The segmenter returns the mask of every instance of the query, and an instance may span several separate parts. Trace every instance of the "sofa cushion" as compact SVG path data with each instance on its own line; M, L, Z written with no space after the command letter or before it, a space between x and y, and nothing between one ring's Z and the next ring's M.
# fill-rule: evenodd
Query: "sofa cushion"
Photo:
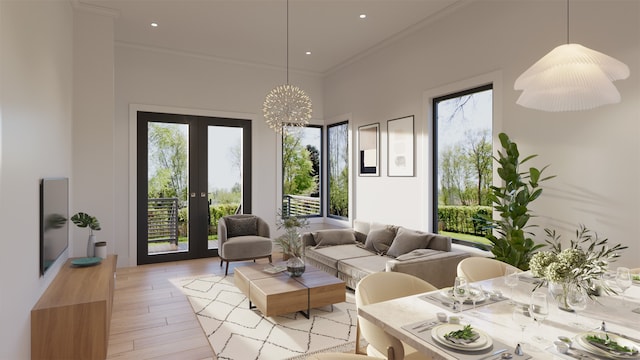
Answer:
M408 229L400 227L387 253L388 256L397 257L417 249L423 249L428 247L431 238L428 233Z
M314 262L336 269L338 261L351 258L375 255L369 251L354 244L349 245L339 245L320 248L308 247L306 248L305 257L312 260Z
M314 233L313 234L316 245L316 247L321 247L337 245L356 244L356 238L353 229L330 229L328 230L320 230Z
M235 218L229 217L224 218L227 230L227 238L239 236L254 236L258 234L258 219L254 216L249 217Z
M385 226L375 229L370 230L366 238L365 244L365 248L371 251L375 252L379 254L386 254L396 235L396 227L390 226Z
M348 284L350 288L354 289L358 282L365 276L375 272L385 271L386 263L390 258L383 256L372 255L368 256L346 259L338 261L338 273L340 278Z

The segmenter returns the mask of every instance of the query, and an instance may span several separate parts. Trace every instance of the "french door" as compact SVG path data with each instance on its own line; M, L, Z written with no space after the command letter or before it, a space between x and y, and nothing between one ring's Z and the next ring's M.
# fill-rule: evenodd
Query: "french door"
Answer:
M142 264L218 256L217 232L217 222L220 217L233 213L251 213L251 122L247 120L148 112L137 112L137 157L138 161L137 176L137 263Z

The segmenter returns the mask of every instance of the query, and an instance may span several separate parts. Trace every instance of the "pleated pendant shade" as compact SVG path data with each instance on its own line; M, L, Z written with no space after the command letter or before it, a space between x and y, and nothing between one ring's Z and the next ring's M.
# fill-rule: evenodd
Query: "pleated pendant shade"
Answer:
M617 103L621 101L620 94L612 82L616 80L627 79L630 74L628 66L621 62L609 56L578 44L565 44L557 47L535 63L517 79L514 86L515 90L524 90L516 103L525 107L552 112L587 110L607 104Z

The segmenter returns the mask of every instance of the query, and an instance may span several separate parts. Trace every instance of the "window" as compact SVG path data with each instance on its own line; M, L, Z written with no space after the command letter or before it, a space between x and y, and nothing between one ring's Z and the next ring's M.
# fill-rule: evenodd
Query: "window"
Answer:
M287 127L287 131L282 135L282 216L322 216L320 194L322 190L321 182L322 146L322 126L309 126L305 127Z
M492 182L493 169L492 146L492 130L493 116L492 112L493 94L492 84L433 98L433 134L435 134L433 144L433 214L436 231L451 237L457 243L484 248L491 244L484 236L488 232L474 219L478 213L492 214L492 207L488 196Z
M349 199L349 161L348 138L349 134L347 122L342 122L327 126L327 158L328 180L328 198L327 205L329 217L344 219L348 219Z

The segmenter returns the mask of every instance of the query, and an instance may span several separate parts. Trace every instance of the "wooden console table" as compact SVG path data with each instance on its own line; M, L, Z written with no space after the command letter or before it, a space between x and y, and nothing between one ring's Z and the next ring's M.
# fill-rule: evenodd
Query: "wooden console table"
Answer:
M99 264L87 267L76 267L71 265L71 258L64 264L55 278L31 311L31 359L106 359L113 299L114 279L117 255L110 255Z

